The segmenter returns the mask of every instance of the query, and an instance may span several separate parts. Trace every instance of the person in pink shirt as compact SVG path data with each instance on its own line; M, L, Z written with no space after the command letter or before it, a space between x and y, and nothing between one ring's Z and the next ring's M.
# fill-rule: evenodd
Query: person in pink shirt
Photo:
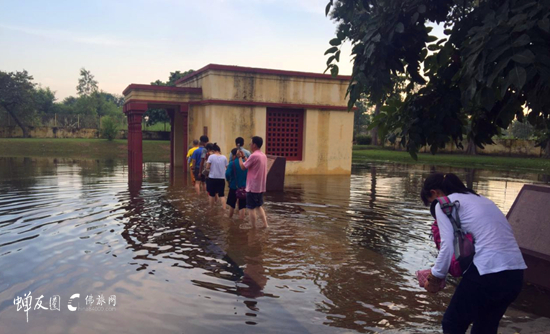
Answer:
M246 206L248 210L251 224L255 229L258 217L263 223L263 227L268 227L266 215L263 207L263 195L266 191L267 165L267 157L261 150L263 143L263 139L258 136L254 136L250 145L252 153L247 159L243 151L239 150L237 153L240 166L242 170L248 170L246 185Z

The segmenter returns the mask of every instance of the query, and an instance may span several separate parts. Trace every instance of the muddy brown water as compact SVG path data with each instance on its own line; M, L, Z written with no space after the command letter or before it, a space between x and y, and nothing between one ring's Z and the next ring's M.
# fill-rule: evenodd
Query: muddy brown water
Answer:
M443 168L389 164L368 164L354 167L351 177L287 176L285 192L265 195L270 228L266 230L252 230L248 223L225 217L221 208L207 208L205 195L197 197L180 174L170 179L168 163L146 163L144 181L140 189L128 188L126 165L111 161L15 158L0 158L0 333L282 333L402 332L428 333L439 329L439 322L454 289L452 281L442 293L432 295L419 288L414 277L415 270L429 268L437 254L429 233L432 220L427 209L421 205L418 195L424 177L432 170L457 173L472 187L495 202L504 212L508 211L524 183L548 183L548 176L525 172ZM550 298L548 293L527 285L513 308L527 312L522 316L508 315L502 322L523 321L549 315ZM14 299L29 292L33 298L28 315L14 304ZM51 296L59 296L59 309L33 309L40 295L45 308L49 308ZM100 296L116 298L116 304L99 304ZM76 294L71 303L79 308L73 311L68 310L68 301Z

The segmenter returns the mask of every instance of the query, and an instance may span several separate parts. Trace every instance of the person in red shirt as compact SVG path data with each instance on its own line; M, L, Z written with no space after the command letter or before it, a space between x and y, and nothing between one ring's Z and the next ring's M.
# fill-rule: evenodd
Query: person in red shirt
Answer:
M261 150L263 143L263 139L258 136L254 136L250 145L252 153L247 159L243 152L239 150L237 153L240 166L242 170L248 170L248 173L246 183L246 206L248 210L251 224L255 229L258 217L263 223L263 227L267 228L268 226L266 215L262 206L264 205L263 195L266 191L267 165L267 157Z

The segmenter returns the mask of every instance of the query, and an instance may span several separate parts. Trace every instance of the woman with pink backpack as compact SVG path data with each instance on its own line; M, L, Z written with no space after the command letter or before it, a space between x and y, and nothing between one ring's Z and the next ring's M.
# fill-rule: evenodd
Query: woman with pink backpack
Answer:
M442 324L444 334L465 333L472 323L471 334L496 334L500 320L508 307L517 297L521 291L523 280L523 272L526 266L510 226L505 216L492 201L467 188L456 175L435 173L426 178L420 195L425 205L431 204L431 210L436 220L432 229L436 243L440 251L434 266L428 272L424 287L428 292L435 293L443 288L447 272L462 278L443 317Z

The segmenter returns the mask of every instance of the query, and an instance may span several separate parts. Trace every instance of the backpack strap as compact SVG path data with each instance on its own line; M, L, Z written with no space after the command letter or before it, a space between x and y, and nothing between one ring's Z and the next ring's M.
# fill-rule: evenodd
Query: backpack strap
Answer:
M444 212L449 219L452 225L455 232L461 231L461 226L460 219L458 213L459 203L458 201L452 202L450 200L447 196L443 196L438 198L437 199L443 212ZM453 210L456 213L453 216Z

